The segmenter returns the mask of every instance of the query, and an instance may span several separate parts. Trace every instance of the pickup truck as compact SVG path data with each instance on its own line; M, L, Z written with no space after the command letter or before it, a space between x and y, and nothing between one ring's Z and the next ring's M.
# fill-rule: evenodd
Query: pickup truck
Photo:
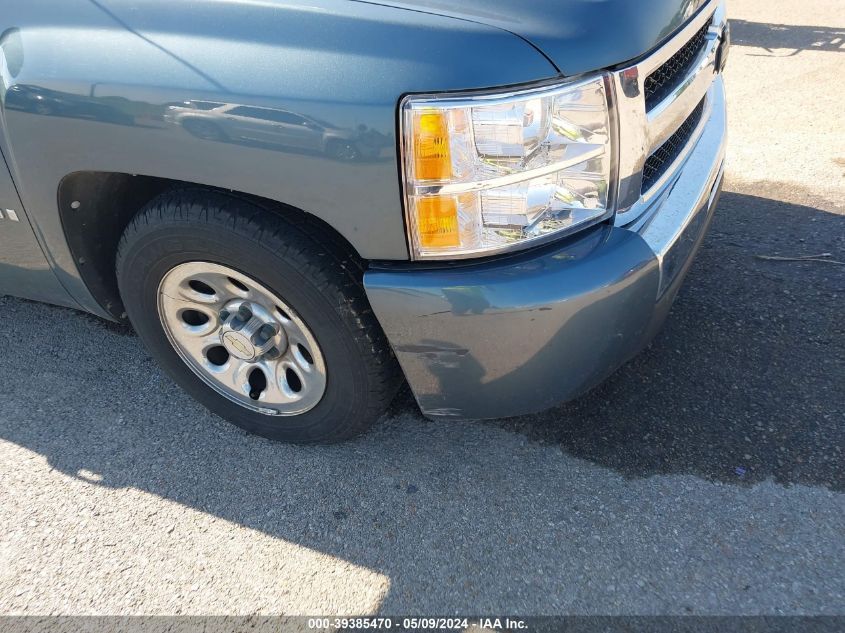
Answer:
M333 442L355 436L380 417L404 380L425 416L442 419L507 417L549 408L593 387L647 345L662 323L712 217L722 182L726 127L723 71L730 40L723 0L459 0L191 0L7 0L0 22L0 293L76 308L115 321L129 321L148 351L177 383L213 412L253 433L289 442Z

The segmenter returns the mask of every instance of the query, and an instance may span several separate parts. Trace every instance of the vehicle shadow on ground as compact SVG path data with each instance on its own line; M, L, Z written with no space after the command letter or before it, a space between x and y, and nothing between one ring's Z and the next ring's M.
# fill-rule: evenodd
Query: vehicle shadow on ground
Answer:
M801 26L753 22L740 19L730 19L731 31L731 45L746 46L765 48L770 54L775 49L794 49L787 56L793 56L805 50L812 50L845 52L845 27L813 26Z
M821 485L839 491L845 490L841 451L845 443L845 359L845 326L841 309L845 286L845 266L834 263L767 260L757 256L802 256L825 253L845 261L845 217L805 206L725 191L712 227L661 333L648 349L591 392L566 405L538 414L496 421L436 423L445 434L454 426L481 424L519 433L632 478L660 474L692 474L705 479L742 485L770 479L783 484ZM9 405L39 395L26 390L7 391L0 432L4 438L41 452L64 471L74 473L82 466L99 473L107 470L89 462L120 433L106 420L90 419L85 403L107 392L114 405L111 411L122 419L147 418L150 432L168 434L166 419L197 415L199 409L158 372L128 328L84 314L8 298L9 306L51 313L48 318L78 322L68 332L65 349L56 349L56 340L35 338L34 346L50 341L54 373L84 377L93 371L98 380L78 386L87 392L64 391L61 383L53 385L47 399L58 398L73 416L65 419L54 443L49 433L38 433L38 446L30 446L27 426L11 424ZM131 369L153 394L145 404L157 410L133 409L138 393L132 384L121 394L123 374L114 372L116 362L100 349L102 338L128 339L114 346L133 356ZM406 386L392 404L387 420L410 417L426 424ZM25 360L36 350L28 349L22 360L15 358L12 345L6 345L5 374L21 361L19 372L40 371ZM75 355L87 356L72 332L88 331L85 343L96 348L94 358L80 364ZM63 463L69 457L68 440L85 450L85 464ZM8 339L33 341L24 323L19 333L5 329ZM96 427L96 435L73 436L75 423ZM160 390L177 394L173 402L155 395ZM6 306L7 325L15 320ZM63 366L65 356L74 360Z
M781 484L821 485L837 491L845 490L845 471L842 467L845 442L845 322L841 317L845 290L845 265L829 262L777 261L758 256L803 256L829 253L840 262L845 261L845 216L751 195L724 192L711 230L662 330L650 348L589 394L550 412L491 423L546 443L559 445L568 453L636 478L669 473L689 473L709 480L740 484L772 479Z
M73 311L1 297L0 438L45 457L53 469L99 486L138 489L385 573L392 583L381 609L434 609L434 587L454 587L456 608L483 610L517 602L540 613L566 573L554 553L565 543L572 569L604 570L613 577L620 563L612 543L639 529L639 541L626 544L626 566L649 566L674 530L693 535L704 520L698 483L682 480L668 497L654 475L691 475L709 482L730 482L713 493L713 503L745 508L740 487L764 480L843 490L843 327L841 305L845 287L845 266L760 260L755 255L845 254L845 218L818 209L725 191L715 222L666 326L654 345L596 390L573 403L539 415L488 422L429 422L422 418L407 391L393 403L391 413L368 435L346 444L324 447L291 447L247 435L206 412L164 377L133 336ZM608 590L585 583L573 584L565 597L568 605L592 605ZM509 565L532 570L530 584L514 589ZM619 505L635 488L638 501ZM709 549L710 531L700 545ZM605 545L595 548L599 533Z

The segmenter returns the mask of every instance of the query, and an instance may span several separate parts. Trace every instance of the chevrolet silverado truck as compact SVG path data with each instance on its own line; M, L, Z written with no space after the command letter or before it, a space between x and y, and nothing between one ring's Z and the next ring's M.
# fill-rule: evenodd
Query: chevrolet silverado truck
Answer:
M588 391L645 346L662 323L711 219L721 187L726 129L723 69L730 41L723 0L455 0L191 0L8 0L0 14L0 293L76 308L114 321L129 321L150 354L179 385L214 413L253 433L289 442L331 442L353 437L382 415L402 382L406 381L424 415L441 419L506 417L542 410Z

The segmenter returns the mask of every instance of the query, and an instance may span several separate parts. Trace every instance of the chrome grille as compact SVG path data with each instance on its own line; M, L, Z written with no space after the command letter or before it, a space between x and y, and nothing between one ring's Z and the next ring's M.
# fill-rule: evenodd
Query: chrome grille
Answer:
M719 75L716 59L726 22L724 0L691 0L687 6L698 8L687 22L657 49L632 65L618 69L612 74L618 107L617 113L619 138L616 225L629 226L642 220L661 205L665 185L673 181L679 167L695 149L699 132L711 115L712 88Z
M692 68L696 60L706 44L706 35L711 23L708 21L693 35L691 39L670 58L651 73L647 77L644 83L644 90L646 110L650 110L668 96L677 86Z
M702 99L675 133L674 133L647 158L644 164L641 192L646 193L661 177L672 164L690 140L693 133L701 120L706 100Z

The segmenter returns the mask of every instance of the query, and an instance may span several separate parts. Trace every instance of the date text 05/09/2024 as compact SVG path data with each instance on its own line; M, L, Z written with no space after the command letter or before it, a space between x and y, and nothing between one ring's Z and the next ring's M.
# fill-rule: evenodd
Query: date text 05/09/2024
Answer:
M473 618L461 617L404 617L400 618L374 617L323 618L309 618L307 622L308 629L321 631L338 630L361 630L365 629L378 630L429 630L433 631L444 630L466 630L473 626L481 630L510 631L527 630L527 623L523 620L518 618L484 617Z

